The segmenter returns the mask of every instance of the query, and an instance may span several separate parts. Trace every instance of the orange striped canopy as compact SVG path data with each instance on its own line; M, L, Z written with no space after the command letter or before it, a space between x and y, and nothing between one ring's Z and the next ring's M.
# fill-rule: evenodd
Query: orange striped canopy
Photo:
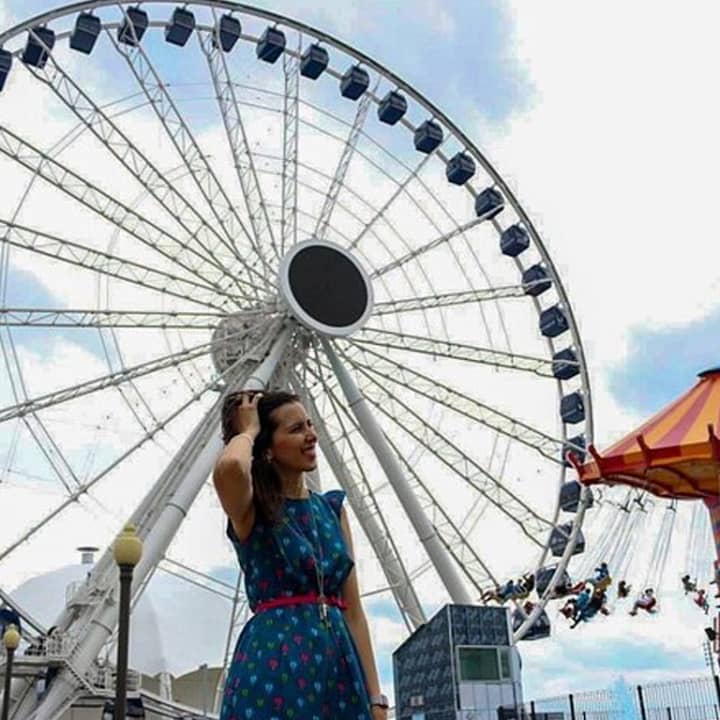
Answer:
M697 384L677 400L658 413L638 429L628 435L601 454L591 445L588 450L593 460L581 465L573 455L569 457L584 484L622 484L636 487L662 497L696 499L718 497L720 491L720 367L700 373Z

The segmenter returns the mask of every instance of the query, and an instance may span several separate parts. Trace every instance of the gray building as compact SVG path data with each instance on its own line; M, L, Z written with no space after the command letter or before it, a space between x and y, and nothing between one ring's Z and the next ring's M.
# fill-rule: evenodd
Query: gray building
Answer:
M515 705L522 703L521 660L517 647L513 644L509 610L503 607L485 607L465 605L446 605L404 642L393 654L393 666L395 689L395 717L399 720L496 720L498 706Z

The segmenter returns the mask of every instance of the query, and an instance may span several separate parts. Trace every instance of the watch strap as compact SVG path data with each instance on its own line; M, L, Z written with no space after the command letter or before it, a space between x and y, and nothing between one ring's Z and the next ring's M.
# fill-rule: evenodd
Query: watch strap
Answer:
M389 702L387 697L383 694L376 695L372 695L370 698L370 706L377 706L385 709L389 708Z

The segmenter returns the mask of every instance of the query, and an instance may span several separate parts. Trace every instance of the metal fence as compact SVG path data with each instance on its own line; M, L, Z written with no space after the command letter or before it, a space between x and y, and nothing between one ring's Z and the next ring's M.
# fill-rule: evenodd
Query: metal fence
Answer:
M619 680L611 689L571 694L535 700L520 706L501 706L498 710L498 720L720 720L720 678L716 675L675 681L632 686Z

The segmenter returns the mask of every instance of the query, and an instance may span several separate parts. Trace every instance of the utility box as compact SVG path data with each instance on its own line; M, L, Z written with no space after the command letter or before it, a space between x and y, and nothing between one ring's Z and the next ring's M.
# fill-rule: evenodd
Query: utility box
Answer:
M521 660L517 647L513 643L508 608L464 605L445 605L425 624L419 628L393 653L393 664L395 695L395 716L397 720L496 720L499 707L509 705L516 706L522 703Z

